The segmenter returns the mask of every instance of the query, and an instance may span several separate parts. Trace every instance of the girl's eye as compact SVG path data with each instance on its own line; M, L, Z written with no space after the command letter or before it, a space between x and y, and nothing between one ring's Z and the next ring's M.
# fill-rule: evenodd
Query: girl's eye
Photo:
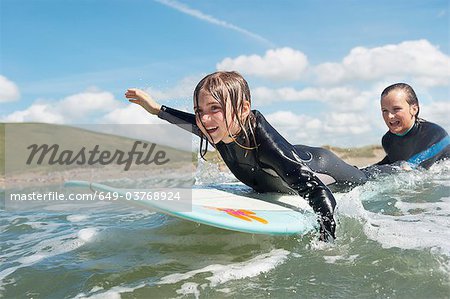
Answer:
M211 106L211 111L215 112L220 110L222 108L219 106Z

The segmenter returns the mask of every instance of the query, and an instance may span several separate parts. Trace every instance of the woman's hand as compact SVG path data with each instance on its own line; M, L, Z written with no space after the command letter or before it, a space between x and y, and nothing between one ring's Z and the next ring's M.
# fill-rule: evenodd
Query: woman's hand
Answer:
M161 108L161 105L159 104L151 98L151 96L142 90L134 88L128 89L124 96L131 102L137 104L141 106L150 113L155 115L158 114Z

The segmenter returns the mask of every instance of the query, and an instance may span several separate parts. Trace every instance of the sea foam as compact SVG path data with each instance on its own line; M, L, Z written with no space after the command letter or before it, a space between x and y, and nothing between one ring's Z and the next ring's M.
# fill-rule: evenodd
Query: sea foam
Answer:
M403 249L434 249L450 257L450 224L449 220L450 212L450 201L448 183L450 179L450 162L447 161L428 170L417 170L393 175L369 182L362 186L359 186L345 194L338 194L337 198L339 215L356 218L362 220L364 232L369 239L377 241L385 248L397 247ZM375 209L365 208L365 204L374 204L381 208Z

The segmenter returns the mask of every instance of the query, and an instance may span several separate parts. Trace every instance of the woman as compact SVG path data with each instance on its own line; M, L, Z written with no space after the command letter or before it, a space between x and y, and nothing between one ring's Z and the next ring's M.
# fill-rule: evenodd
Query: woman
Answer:
M386 153L386 157L375 165L399 164L407 162L407 164L401 166L414 168L419 166L427 169L436 162L450 157L450 138L445 130L438 125L419 118L419 102L413 88L407 84L403 83L397 83L385 88L381 95L381 109L384 120L389 130L382 138L382 145Z

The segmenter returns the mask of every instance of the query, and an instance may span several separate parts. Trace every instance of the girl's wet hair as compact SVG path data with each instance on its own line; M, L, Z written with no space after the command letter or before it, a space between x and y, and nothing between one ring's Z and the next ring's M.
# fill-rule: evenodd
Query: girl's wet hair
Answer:
M417 121L419 118L419 112L420 108L418 99L415 92L411 86L405 83L396 83L394 84L389 86L385 88L381 94L381 99L382 99L388 95L391 91L396 90L400 90L404 92L406 96L406 101L410 106L412 105L416 105L418 109L416 114L415 116Z
M199 107L199 95L201 90L208 92L221 106L224 115L227 115L227 101L230 100L232 120L237 120L239 126L242 132L245 136L244 144L240 144L235 140L239 145L247 149L255 148L256 144L255 140L253 127L254 117L252 111L247 118L243 120L241 118L241 114L244 102L247 101L251 104L251 98L250 91L247 81L238 73L233 71L229 72L219 71L208 75L201 80L195 88L193 97L196 106ZM202 135L200 146L200 154L203 159L207 151L208 143ZM230 127L226 118L225 117L226 128ZM249 135L252 135L253 147L250 141ZM228 132L230 136L234 138L230 132ZM204 150L202 144L206 144ZM202 121L200 117L200 122Z

